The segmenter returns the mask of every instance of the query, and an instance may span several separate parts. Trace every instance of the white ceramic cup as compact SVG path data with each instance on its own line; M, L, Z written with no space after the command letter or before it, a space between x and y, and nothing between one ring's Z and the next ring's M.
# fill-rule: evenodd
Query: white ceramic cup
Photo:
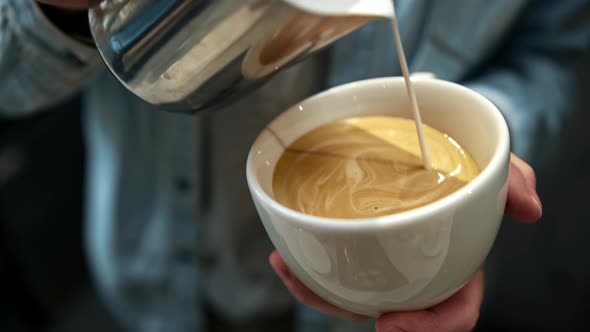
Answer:
M306 215L283 206L273 199L272 182L274 168L286 146L314 128L343 118L371 115L388 115L411 118L411 110L403 78L393 77L361 81L337 87L307 99L278 116L257 138L248 157L247 178L251 193L260 217L271 240L295 275L314 292L335 305L356 313L373 316L386 312L424 309L442 302L460 289L482 265L492 246L501 222L506 202L510 149L508 128L500 112L490 101L473 91L454 83L433 79L415 79L415 87L424 123L447 133L472 154L482 170L480 175L455 193L422 207L396 214L371 219L341 220Z

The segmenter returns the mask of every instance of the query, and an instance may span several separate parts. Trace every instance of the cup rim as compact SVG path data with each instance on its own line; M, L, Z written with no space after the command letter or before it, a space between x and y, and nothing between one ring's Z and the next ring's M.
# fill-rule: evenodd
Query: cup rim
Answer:
M453 82L432 78L422 79L437 84L445 85L449 88L460 90L478 99L487 111L491 113L499 130L498 136L499 140L487 166L480 173L477 177L458 190L438 200L416 208L401 212L377 217L365 218L353 218L349 219L321 217L307 214L291 209L279 203L264 191L257 179L253 165L253 159L256 154L254 150L261 138L262 133L256 138L248 155L246 169L247 181L251 192L274 211L298 226L318 231L335 232L373 231L394 227L403 227L430 220L434 217L440 217L450 207L459 205L468 199L477 188L485 187L487 183L493 181L495 174L499 173L505 166L505 162L510 154L510 136L507 123L499 109L487 98L475 91ZM314 100L323 98L330 94L339 93L348 94L361 87L374 85L380 87L385 84L402 80L404 78L395 76L362 80L337 86L324 91L305 99L291 107L271 121L265 128L269 127L284 114L296 108L297 105L302 105Z

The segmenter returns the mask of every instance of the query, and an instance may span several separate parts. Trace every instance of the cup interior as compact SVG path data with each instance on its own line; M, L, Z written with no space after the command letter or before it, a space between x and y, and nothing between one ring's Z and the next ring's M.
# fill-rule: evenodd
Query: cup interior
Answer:
M249 183L253 192L268 199L273 199L272 183L274 167L287 147L304 134L324 124L350 117L376 115L388 115L412 119L412 113L403 78L398 77L367 80L353 83L331 89L310 98L292 107L271 122L254 143L249 156L247 170ZM494 105L482 96L471 90L450 82L433 79L419 79L414 82L423 122L449 135L470 152L482 171L478 177L460 190L448 196L449 200L456 195L470 191L496 168L502 167L501 163L509 149L509 134L504 118ZM426 209L427 205L414 210Z

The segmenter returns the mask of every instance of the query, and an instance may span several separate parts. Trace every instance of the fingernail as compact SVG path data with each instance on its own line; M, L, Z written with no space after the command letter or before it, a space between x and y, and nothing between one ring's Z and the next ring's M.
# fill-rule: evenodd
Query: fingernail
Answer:
M543 214L543 210L542 205L538 196L539 195L533 194L535 195L531 195L531 198L533 202L537 208L538 212L538 218L541 218Z

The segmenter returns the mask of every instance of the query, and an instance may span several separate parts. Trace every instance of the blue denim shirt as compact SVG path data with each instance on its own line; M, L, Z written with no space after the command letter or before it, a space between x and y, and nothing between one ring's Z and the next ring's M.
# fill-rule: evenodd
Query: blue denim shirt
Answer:
M267 122L288 106L322 88L359 79L399 74L390 25L386 22L374 23L339 41L331 50L328 69L313 58L279 75L269 84L228 109L192 117L162 112L135 98L107 73L94 49L83 45L60 31L45 18L32 0L0 0L0 110L4 116L26 116L79 91L84 93L85 128L88 151L86 241L87 254L96 284L112 312L132 331L196 331L204 323L202 307L205 303L232 319L247 319L285 310L294 304L268 266L267 257L272 248L251 204L244 176L245 160L250 143ZM583 92L576 89L582 63L587 60L590 36L589 21L579 13L589 10L585 0L553 1L499 0L400 1L397 10L407 54L413 71L434 73L440 78L458 82L477 90L498 105L508 121L513 135L513 150L533 163L545 155L538 150L548 151L567 117L580 106L572 103ZM300 332L326 327L329 320L301 306L298 312Z

